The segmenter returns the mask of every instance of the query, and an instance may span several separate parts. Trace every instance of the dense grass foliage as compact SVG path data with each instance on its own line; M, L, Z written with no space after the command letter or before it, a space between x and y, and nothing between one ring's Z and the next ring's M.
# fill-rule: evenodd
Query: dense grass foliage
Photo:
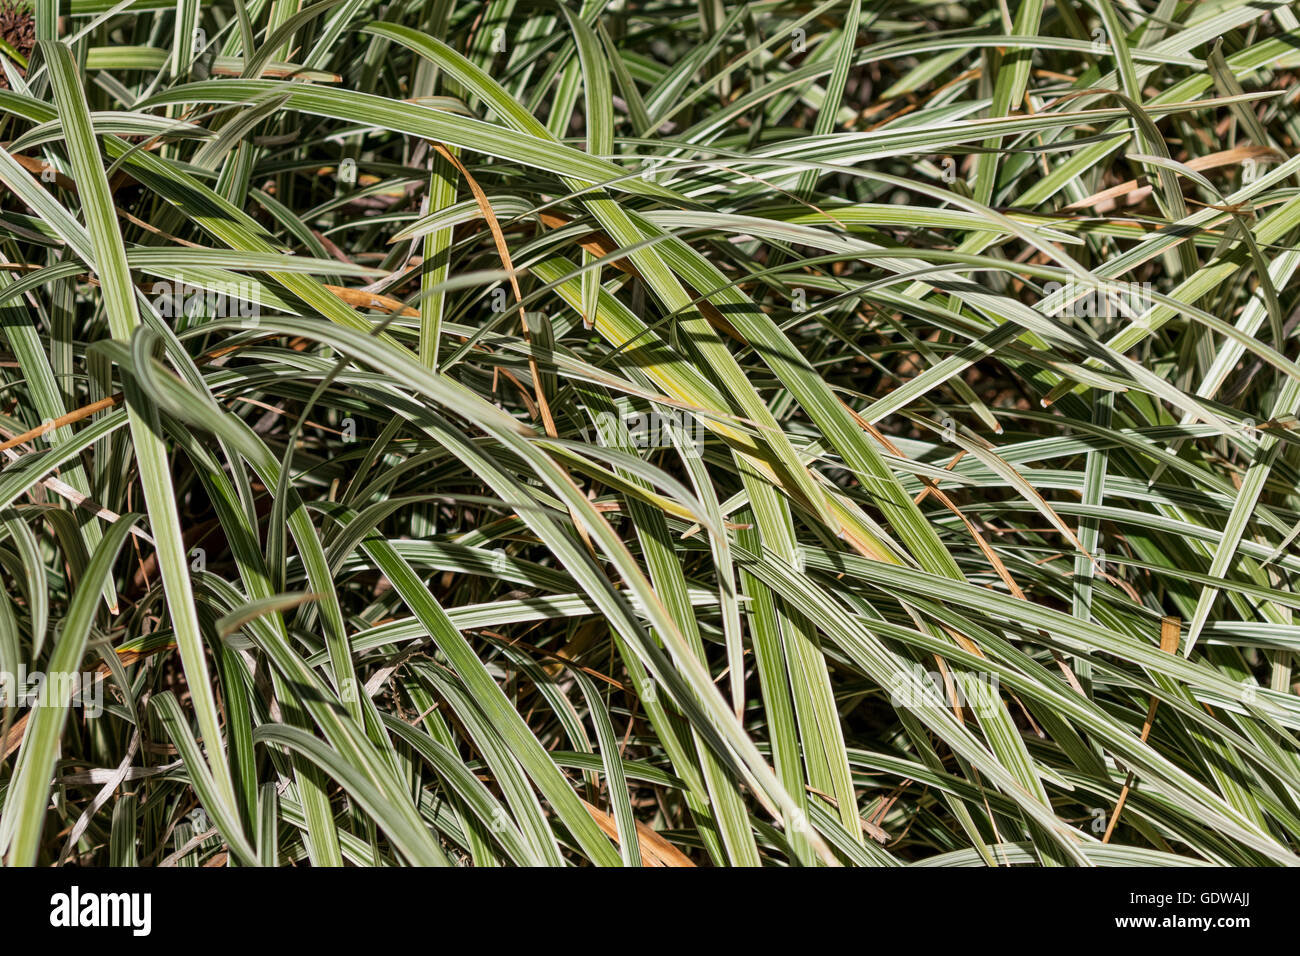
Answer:
M1300 862L1300 708L1292 657L1300 647L1297 321L1300 317L1300 19L1277 0L916 3L362 0L41 0L0 10L0 674L0 849L7 864L160 865L1256 865Z

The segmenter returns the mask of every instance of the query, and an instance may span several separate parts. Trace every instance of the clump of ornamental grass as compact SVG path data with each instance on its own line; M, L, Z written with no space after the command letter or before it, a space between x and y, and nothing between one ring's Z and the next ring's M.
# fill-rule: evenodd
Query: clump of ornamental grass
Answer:
M588 3L181 3L3 5L0 46L23 85L0 94L0 852L14 865L1235 865L1295 864L1300 846L1298 486L1300 23L1285 3L996 4Z

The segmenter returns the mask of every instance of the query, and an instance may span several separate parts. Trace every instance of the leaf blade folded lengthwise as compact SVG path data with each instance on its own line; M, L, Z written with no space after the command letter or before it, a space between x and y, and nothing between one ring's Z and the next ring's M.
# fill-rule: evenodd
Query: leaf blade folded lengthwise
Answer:
M235 798L201 636L168 460L154 409L128 398L128 411L135 456L168 603L202 736L206 742L218 798L233 812ZM80 79L68 48L52 39L41 43L61 117L94 252L94 264L101 281L105 309L114 338L126 341L140 322L122 238Z

